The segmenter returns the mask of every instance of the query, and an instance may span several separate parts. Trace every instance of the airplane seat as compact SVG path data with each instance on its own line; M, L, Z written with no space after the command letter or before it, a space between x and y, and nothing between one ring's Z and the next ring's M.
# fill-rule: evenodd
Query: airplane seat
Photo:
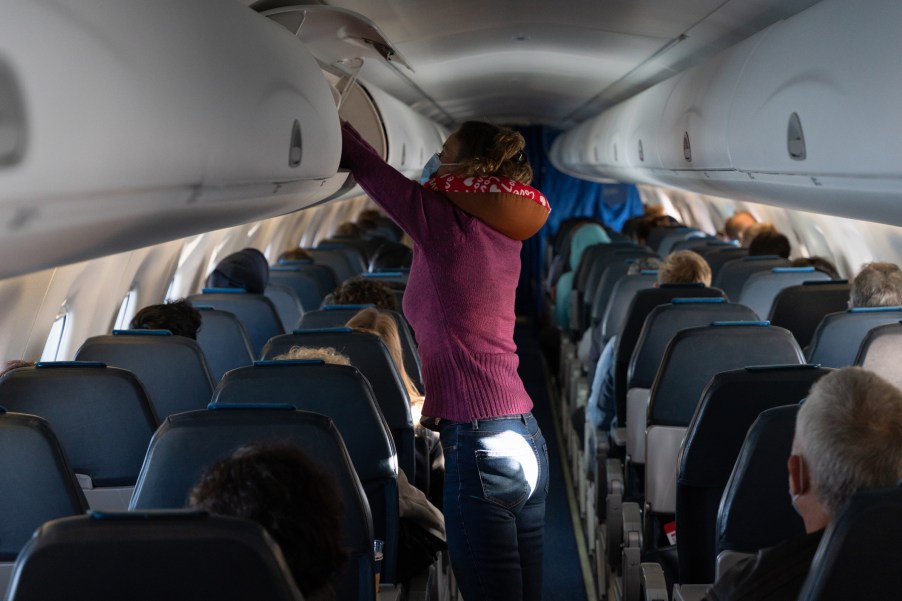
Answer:
M681 583L709 583L714 581L716 524L719 505L746 433L761 412L774 407L797 403L806 397L811 385L832 370L809 365L785 365L752 367L718 373L706 388L688 428L679 456L676 496L677 545Z
M371 385L382 413L391 431L398 457L398 464L412 482L416 481L414 428L410 410L410 400L386 346L378 336L341 327L312 330L297 330L293 333L275 337L269 341L263 351L263 359L268 360L287 351L293 346L331 347L350 358L351 364L361 372Z
M208 306L194 306L202 315L202 325L197 334L197 342L204 354L214 383L219 382L224 374L231 369L252 364L254 360L254 352L251 346L246 330L241 322L233 313L212 308Z
M814 333L824 316L831 313L846 311L848 307L850 287L846 280L825 280L821 281L811 281L785 288L779 292L773 302L768 318L773 325L783 327L791 331L803 349L809 346Z
M303 272L299 267L287 265L270 265L270 284L285 286L291 287L301 306L302 312L312 311L319 307L325 295L322 291L320 284L311 276Z
M323 415L295 410L290 406L220 406L215 408L172 415L165 419L150 443L130 507L131 511L181 508L185 506L188 494L207 468L217 460L228 456L241 447L254 442L274 441L296 445L315 463L334 478L343 502L343 543L350 557L334 581L336 598L370 601L374 598L373 524L368 502L340 434L331 419ZM255 594L247 598L261 598Z
M617 279L627 273L629 266L635 259L658 256L645 247L634 246L627 248L610 247L609 243L598 245L601 249L593 253L584 252L580 266L582 269L574 279L574 295L572 295L571 328L576 334L581 334L589 326L590 311L596 295L601 295L607 299ZM590 251L596 247L590 247Z
M260 353L268 338L285 333L285 329L274 305L270 299L264 295L247 293L243 288L204 288L201 294L189 295L186 300L195 306L208 306L233 313L243 323L256 358Z
M787 484L786 465L792 447L798 404L777 407L763 411L754 422L746 435L732 472L725 488L718 512L715 545L717 556L716 576L722 574L740 559L756 553L760 549L773 546L786 539L804 532L804 525L801 518L792 506Z
M712 282L717 281L718 276L720 271L725 264L733 260L748 256L748 247L740 247L732 246L718 247L713 249L703 248L698 251L708 263L711 268L712 274Z
M675 250L675 245L688 240L697 241L703 241L712 240L711 236L698 229L689 227L690 228L670 228L678 231L667 232L657 244L657 252L662 256L666 256Z
M301 331L328 328L344 327L346 323L362 309L373 307L375 305L325 305L319 310L310 312L305 315L296 329ZM405 369L418 390L423 391L422 378L422 369L416 342L409 324L400 312L391 310L379 309L384 313L390 314L395 321L398 331L401 344Z
M368 272L361 274L362 278L384 282L387 285L395 289L404 289L408 283L409 277L409 268L403 269L387 269L374 272Z
M297 273L314 281L320 300L337 287L339 283L338 279L333 269L326 265L314 263L312 259L306 260L280 260L277 265L270 265L270 280L279 283L284 283L280 280L296 277ZM318 308L319 302L309 307L304 303L304 308L311 310ZM308 296L299 294L303 302L308 302ZM305 290L307 285L305 282Z
M848 504L825 532L810 570L799 596L799 601L832 601L852 599L870 599L891 598L899 596L898 564L892 559L899 557L902 550L902 489L897 488L860 492L852 497Z
M158 419L162 421L167 415L202 408L208 403L213 390L211 375L202 351L197 342L189 338L173 335L167 330L114 330L112 335L102 335L88 338L76 352L75 361L99 362L132 371L143 384Z
M646 241L646 245L663 256L669 252L670 248L674 242L684 239L694 233L703 233L695 228L679 225L672 225L668 226L660 226L652 228ZM661 248L662 244L666 244L667 248L665 252Z
M709 235L704 235L706 236L690 238L678 241L673 244L671 248L671 252L676 252L682 250L690 250L703 256L707 253L719 249L727 247L735 247L731 242L725 241Z
M806 281L820 281L831 280L829 275L821 271L817 271L812 267L777 267L767 271L760 271L750 275L743 286L737 301L752 308L761 319L767 319L770 314L774 300L781 290L790 286L802 284Z
M593 325L592 333L593 339L592 344L596 346L596 339L599 346L598 352L611 337L619 335L623 328L627 313L633 298L638 290L654 287L657 282L657 270L644 270L637 274L624 276L616 281L608 299L597 297L597 303L593 302L593 309L592 313Z
M89 507L63 449L47 421L38 416L9 412L0 406L0 457L4 465L0 473L0 575L0 590L6 590L12 575L14 562L34 531L43 523L54 518L82 514Z
M870 307L866 308L852 308L842 312L829 314L823 318L813 336L808 353L809 362L837 368L853 365L860 345L870 330L878 326L896 323L902 319L902 307Z
M867 333L859 348L854 364L874 372L898 387L902 388L902 374L898 368L902 362L902 322L879 326L872 329Z
M279 317L285 331L291 331L299 323L304 311L300 299L293 288L287 285L270 282L264 291L264 294L273 304Z
M137 479L147 446L159 423L142 384L134 374L126 370L95 363L54 362L16 369L0 377L0 405L11 411L36 415L46 419L58 439L92 509L125 510Z
M355 367L326 364L319 360L261 362L232 371L223 378L213 395L212 404L289 404L299 410L322 414L331 418L342 437L355 470L368 499L373 520L374 537L385 542L385 553L380 580L389 583L396 582L399 533L397 457L390 430L380 411L370 384Z
M353 265L362 267L365 269L369 262L370 257L376 249L380 241L361 237L341 236L332 236L322 240L319 246L330 245L343 246L345 251L354 251L346 253L351 261Z
M720 269L716 279L712 279L712 285L723 290L728 299L736 301L740 298L743 287L752 274L762 271L768 271L775 267L790 267L789 260L773 255L757 255L755 256L745 256L726 262Z
M626 404L628 366L646 318L651 311L660 304L669 303L673 298L686 297L724 297L723 291L699 284L664 284L657 287L639 290L635 294L629 306L623 328L618 339L614 360L614 395L618 422L622 428L627 423Z
M354 261L351 253L358 254L355 250L351 249L344 245L340 244L321 244L316 248L312 248L304 249L313 256L315 264L325 265L331 268L334 272L338 283L337 285L366 271L366 267L362 260Z
M100 513L57 519L43 525L24 549L16 566L13 584L5 599L9 601L33 601L70 598L192 601L199 599L230 601L265 599L276 601L303 601L279 548L262 527L246 519L209 515L203 512L170 512Z
M706 387L717 373L747 366L803 363L803 353L787 330L770 326L765 322L716 322L712 325L685 329L677 332L666 348L649 395L645 435L645 502L653 514L675 514L676 469L679 447ZM627 421L629 431L633 415L629 415ZM643 416L635 416L641 425Z

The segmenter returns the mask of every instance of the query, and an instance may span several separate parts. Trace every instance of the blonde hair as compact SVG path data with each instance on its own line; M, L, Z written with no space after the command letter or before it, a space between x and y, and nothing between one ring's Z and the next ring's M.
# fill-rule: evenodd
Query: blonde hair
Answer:
M293 346L285 353L273 357L274 360L321 360L329 364L344 365L348 366L351 365L350 359L345 355L338 352L335 348L329 347L307 347Z
M458 167L454 172L463 176L485 176L494 175L509 178L528 185L533 180L533 173L524 151L526 143L522 135L513 130L478 121L469 121L462 124L454 134L459 142Z
M371 334L378 336L385 343L394 364L399 374L412 403L422 400L423 394L418 390L404 367L403 354L397 325L393 317L374 308L367 308L360 311L349 320L346 325L354 330Z
M709 264L698 254L692 251L684 250L670 253L658 268L658 274L657 278L658 284L677 284L702 283L706 286L710 286L712 276Z

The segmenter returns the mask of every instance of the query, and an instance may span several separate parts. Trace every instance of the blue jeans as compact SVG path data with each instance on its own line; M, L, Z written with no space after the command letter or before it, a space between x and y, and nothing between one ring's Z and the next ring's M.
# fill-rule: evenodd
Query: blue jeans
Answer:
M530 413L517 416L482 419L471 422L443 422L439 425L445 462L444 516L450 559L464 601L541 600L544 517L549 478L547 446L537 423Z

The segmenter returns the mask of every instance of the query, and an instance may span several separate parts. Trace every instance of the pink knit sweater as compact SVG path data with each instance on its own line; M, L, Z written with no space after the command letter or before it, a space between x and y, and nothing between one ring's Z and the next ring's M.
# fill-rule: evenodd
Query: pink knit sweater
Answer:
M384 162L350 125L344 125L341 166L351 170L356 180L367 193L414 241L414 257L404 298L404 312L416 333L423 370L425 397L423 415L458 421L525 413L531 411L532 403L517 373L518 359L513 341L515 292L519 278L521 242L512 240L459 209L443 196L409 179Z

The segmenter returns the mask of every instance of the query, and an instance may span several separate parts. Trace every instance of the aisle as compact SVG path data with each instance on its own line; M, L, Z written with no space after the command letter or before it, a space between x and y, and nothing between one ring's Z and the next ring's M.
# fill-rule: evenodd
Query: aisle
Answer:
M546 512L543 601L586 601L586 585L580 563L580 557L574 532L567 486L565 482L560 450L551 410L551 399L549 394L547 369L537 341L530 327L518 328L515 335L520 361L519 373L535 405L533 412L542 429L548 447L551 476Z

